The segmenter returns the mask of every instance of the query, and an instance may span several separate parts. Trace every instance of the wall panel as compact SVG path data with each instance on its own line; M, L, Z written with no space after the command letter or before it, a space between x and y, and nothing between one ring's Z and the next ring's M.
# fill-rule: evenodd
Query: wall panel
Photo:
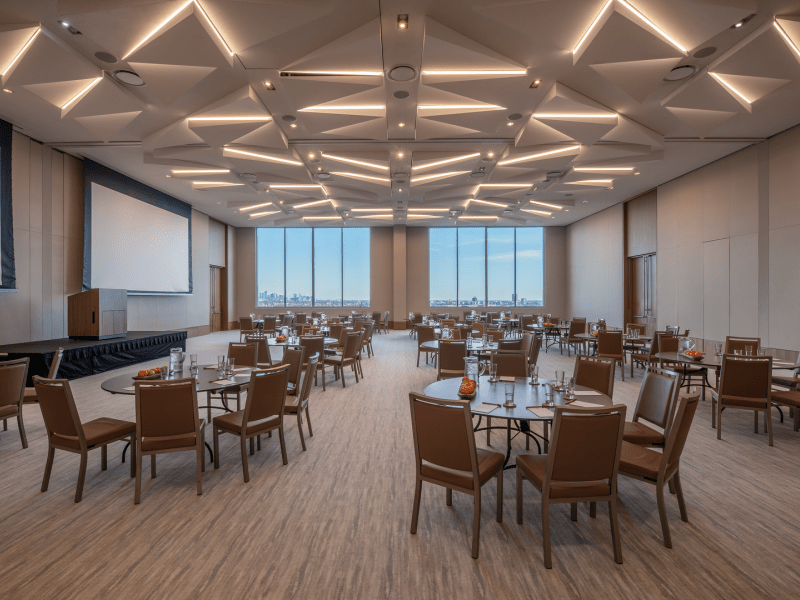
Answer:
M726 238L707 242L703 244L703 289L704 293L703 310L703 337L710 340L721 341L729 334L730 310L730 262L729 239Z
M800 309L800 258L800 225L769 230L769 338L771 347L796 350L800 348L800 320L798 313Z
M729 335L749 337L758 337L758 233L730 238L730 320Z

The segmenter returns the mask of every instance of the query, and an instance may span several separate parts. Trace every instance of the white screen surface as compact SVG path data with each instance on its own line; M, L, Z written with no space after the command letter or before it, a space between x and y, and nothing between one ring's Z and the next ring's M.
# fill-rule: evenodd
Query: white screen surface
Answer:
M91 288L127 289L131 292L168 293L189 293L189 219L115 191L92 182L91 187Z

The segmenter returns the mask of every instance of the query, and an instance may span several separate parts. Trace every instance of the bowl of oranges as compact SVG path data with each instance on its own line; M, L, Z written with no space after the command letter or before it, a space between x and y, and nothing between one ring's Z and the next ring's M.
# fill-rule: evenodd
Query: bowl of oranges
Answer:
M464 376L458 391L458 396L463 399L474 399L476 392L476 382Z
M286 340L287 338L287 336L285 335L281 335L276 337L276 342L282 342Z
M137 375L132 378L135 380L143 380L160 379L161 375L159 368L153 368L149 369L144 369L139 371Z
M696 361L700 361L702 359L704 355L702 352L691 350L687 350L683 352L684 356L691 359Z

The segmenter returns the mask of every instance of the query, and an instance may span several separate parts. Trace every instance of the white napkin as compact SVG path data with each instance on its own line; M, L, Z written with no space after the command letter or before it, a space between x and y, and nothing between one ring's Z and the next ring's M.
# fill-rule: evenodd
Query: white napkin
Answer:
M543 418L553 418L554 414L552 410L546 408L536 407L527 407L532 413L538 417Z
M130 386L128 387L122 388L122 391L135 391L135 386Z
M478 412L488 414L500 407L496 405L483 403L478 405L477 405L471 409L474 412Z
M579 390L581 391L576 391L573 393L577 396L599 395L602 395L598 392L593 390Z
M254 369L250 367L238 367L240 368L235 368L232 370L237 371L248 371Z
M227 379L220 379L222 380L217 380L209 382L211 383L219 385L233 385L234 382L231 381Z
M500 376L499 379L502 382L512 382L512 384L515 380L516 379L512 376Z
M209 365L211 366L207 366L203 367L203 369L208 370L216 370L218 369L218 365Z
M585 402L579 401L575 401L571 403L571 406L576 406L580 407L593 408L600 407L601 405Z

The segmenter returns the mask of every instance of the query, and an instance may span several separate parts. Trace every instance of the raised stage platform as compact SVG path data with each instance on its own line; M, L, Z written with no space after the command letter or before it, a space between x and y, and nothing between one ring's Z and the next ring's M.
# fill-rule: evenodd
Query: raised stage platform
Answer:
M26 357L30 357L30 364L27 385L32 386L31 378L33 375L48 376L50 365L58 348L65 348L58 374L59 379L75 379L164 357L167 363L170 349L179 347L186 350L187 331L172 331L170 332L130 332L124 337L107 340L81 340L67 338L0 346L0 353L6 353L7 357L0 356L0 361Z

